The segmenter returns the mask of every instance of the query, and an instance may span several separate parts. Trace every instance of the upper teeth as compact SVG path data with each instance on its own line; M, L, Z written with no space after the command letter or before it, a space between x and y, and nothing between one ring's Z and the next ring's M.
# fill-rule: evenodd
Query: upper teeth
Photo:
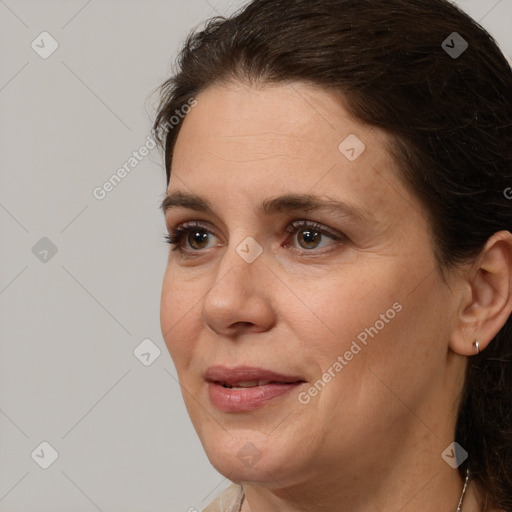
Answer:
M247 388L265 385L270 383L272 381L266 380L251 380L247 381L241 381L232 386L228 384L225 384L229 387L238 388Z

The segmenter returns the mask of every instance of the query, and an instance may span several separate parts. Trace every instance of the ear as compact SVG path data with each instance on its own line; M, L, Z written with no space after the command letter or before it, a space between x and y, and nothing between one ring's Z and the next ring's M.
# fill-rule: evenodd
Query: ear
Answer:
M506 322L512 310L512 234L507 231L500 231L490 237L475 262L465 274L462 290L461 301L456 325L450 340L450 348L455 352L461 355L470 356L479 353L474 341L478 340L478 347L481 352L485 349Z

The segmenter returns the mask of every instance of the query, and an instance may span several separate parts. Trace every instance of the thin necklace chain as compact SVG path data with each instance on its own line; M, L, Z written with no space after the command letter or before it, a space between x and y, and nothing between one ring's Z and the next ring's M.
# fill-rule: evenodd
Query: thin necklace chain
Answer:
M466 472L466 476L461 496L457 507L456 512L462 512L462 505L467 488L469 481L470 472L469 474L469 467ZM241 511L243 502L245 497L245 495L243 492L243 486L241 486L242 488L242 500L240 504L240 508L239 511Z
M462 492L459 502L456 512L462 512L462 505L466 490L468 485L470 473L469 472L469 467L466 472L466 476Z

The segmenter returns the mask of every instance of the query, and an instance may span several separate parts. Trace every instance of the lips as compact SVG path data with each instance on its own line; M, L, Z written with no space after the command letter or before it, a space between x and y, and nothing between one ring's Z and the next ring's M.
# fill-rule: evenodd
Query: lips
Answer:
M205 379L209 382L218 383L229 388L249 388L257 386L261 386L273 383L278 384L289 384L305 382L300 376L294 375L285 375L272 371L256 367L242 366L236 367L231 369L223 366L213 366L208 368L205 374Z
M211 403L218 409L226 413L245 413L258 409L273 400L290 396L292 391L305 382L299 375L287 375L260 368L241 366L234 368L229 368L222 366L211 366L205 373L205 378L208 385L208 392Z

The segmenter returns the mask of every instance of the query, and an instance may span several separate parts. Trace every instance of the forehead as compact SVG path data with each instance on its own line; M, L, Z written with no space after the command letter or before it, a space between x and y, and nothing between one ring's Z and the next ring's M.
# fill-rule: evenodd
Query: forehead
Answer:
M215 200L221 201L229 195L231 201L252 200L259 205L265 196L293 193L342 196L347 202L365 207L392 209L397 193L412 206L415 201L400 183L396 165L388 152L389 136L381 130L361 123L350 115L339 94L305 83L286 83L255 88L244 84L215 85L204 90L196 98L197 104L185 117L174 150L169 191L180 190L206 196L215 196Z
M385 133L358 122L350 115L345 107L340 95L311 84L298 82L294 83L273 84L254 87L241 83L219 84L207 88L196 97L197 105L186 117L177 140L175 152L179 152L183 140L192 136L203 143L214 142L228 151L232 149L249 151L251 147L266 154L278 153L284 149L289 152L288 157L301 156L306 150L314 148L315 152L324 151L338 151L338 144L352 132L356 132L374 146L379 145L383 147L388 140ZM260 153L255 153L254 158L258 157Z
M197 165L207 162L211 165L224 161L224 167L232 167L235 162L240 170L265 167L264 160L270 166L278 165L283 173L290 166L295 166L296 176L301 170L300 162L306 162L310 168L313 161L321 166L327 163L340 165L348 170L376 160L390 159L387 149L388 137L384 132L359 122L349 114L339 95L313 85L299 82L261 86L257 88L237 83L210 86L196 97L197 104L185 117L175 144L171 170L186 167L189 161ZM346 158L354 155L355 149L358 162Z

